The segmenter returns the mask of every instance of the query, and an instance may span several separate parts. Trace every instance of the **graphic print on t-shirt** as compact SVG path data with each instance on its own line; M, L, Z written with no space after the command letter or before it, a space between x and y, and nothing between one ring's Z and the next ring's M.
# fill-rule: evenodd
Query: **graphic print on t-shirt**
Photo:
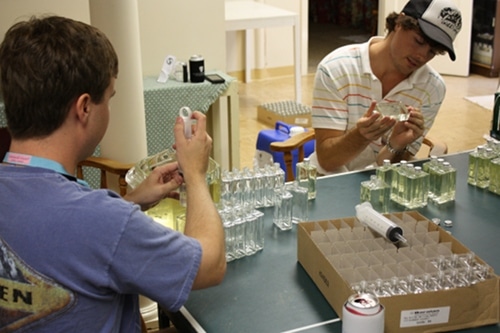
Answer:
M62 313L67 309L71 307L75 301L73 293L50 279L28 267L20 257L0 238L0 332L11 332L24 327L36 325L39 322Z

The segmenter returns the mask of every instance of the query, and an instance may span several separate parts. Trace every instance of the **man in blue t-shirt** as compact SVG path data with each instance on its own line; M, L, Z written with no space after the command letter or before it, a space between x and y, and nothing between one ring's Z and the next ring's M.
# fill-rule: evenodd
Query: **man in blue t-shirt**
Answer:
M109 190L93 190L81 184L73 175L77 164L92 153L105 134L109 119L109 103L115 92L114 84L118 74L118 59L111 43L101 31L89 25L62 17L50 16L17 23L8 30L0 47L0 84L9 131L12 137L10 149L0 166L0 331L65 332L139 332L141 328L138 295L144 295L171 311L176 311L184 304L191 290L216 285L222 281L226 267L223 230L220 218L211 198L205 178L212 141L206 130L206 117L199 112L192 112L195 123L190 140L184 136L184 120L178 116L174 128L177 162L155 168L147 179L123 198ZM177 189L184 181L186 188L188 206L184 234L167 228L155 222L141 211L151 206Z

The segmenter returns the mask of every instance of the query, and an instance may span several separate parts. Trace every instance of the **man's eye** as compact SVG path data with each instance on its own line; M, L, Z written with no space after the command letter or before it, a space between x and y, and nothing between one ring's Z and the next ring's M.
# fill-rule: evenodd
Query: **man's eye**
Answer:
M423 45L425 42L423 39L415 38L416 43L420 45Z

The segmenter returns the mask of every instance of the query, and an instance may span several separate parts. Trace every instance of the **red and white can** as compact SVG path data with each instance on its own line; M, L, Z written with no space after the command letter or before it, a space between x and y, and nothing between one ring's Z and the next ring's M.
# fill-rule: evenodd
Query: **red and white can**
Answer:
M384 307L380 303L376 296L368 293L362 293L360 294L355 294L350 296L344 304L342 314L342 333L384 333Z

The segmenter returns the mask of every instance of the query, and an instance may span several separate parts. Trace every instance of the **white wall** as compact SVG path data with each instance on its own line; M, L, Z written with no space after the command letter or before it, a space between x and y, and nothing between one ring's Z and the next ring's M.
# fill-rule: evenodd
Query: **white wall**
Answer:
M192 54L199 54L204 55L206 70L217 69L225 71L226 69L224 15L224 0L199 1L195 0L138 0L143 75L157 75L160 71L163 60L166 55L172 54L181 59L187 60ZM36 15L48 13L65 16L85 22L90 24L89 7L88 0L0 0L0 41L6 31L14 22Z
M165 56L171 54L176 56L180 60L187 62L190 56L196 54L201 54L205 60L205 67L207 71L216 69L226 71L225 35L224 22L224 0L212 0L208 1L190 0L139 0L139 14L141 43L143 71L145 75L158 75Z
M88 0L73 0L69 1L65 0L46 0L42 1L38 0L0 0L0 40L2 40L5 33L12 24L19 21L27 19L30 15L50 14L54 14L68 17L88 23L90 22L89 9Z

